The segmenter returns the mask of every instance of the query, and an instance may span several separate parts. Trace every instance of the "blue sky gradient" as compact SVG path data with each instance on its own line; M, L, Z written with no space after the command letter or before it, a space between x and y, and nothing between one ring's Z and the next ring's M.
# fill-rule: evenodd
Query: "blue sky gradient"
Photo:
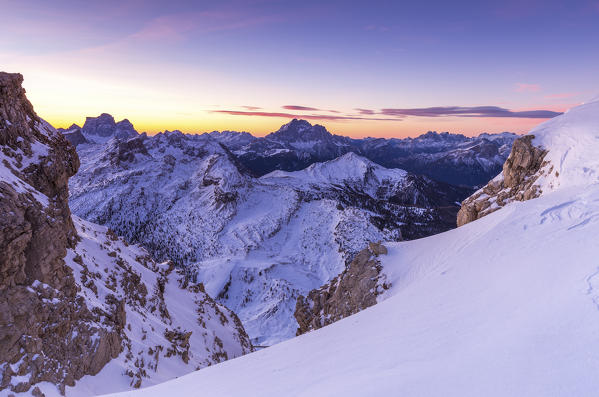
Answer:
M3 69L24 73L29 94L39 114L58 126L82 121L85 116L108 112L131 119L138 128L154 133L165 128L196 132L217 129L242 129L261 135L271 131L291 117L304 115L341 134L356 136L407 136L435 130L472 134L510 130L522 133L543 120L536 111L545 111L548 118L599 93L599 0L563 1L444 2L354 1L147 1L135 0L92 2L66 1L4 0L0 48ZM508 112L473 114L467 117L449 113L419 114L418 108L477 107L498 107ZM385 112L381 109L400 109L404 112Z

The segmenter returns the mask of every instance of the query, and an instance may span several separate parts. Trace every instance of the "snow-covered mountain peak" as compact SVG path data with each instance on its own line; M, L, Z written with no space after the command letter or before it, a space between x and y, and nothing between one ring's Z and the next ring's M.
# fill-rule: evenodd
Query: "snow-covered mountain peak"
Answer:
M543 192L569 186L593 184L599 182L599 136L599 96L593 100L584 104L572 108L567 112L548 121L533 129L529 134L534 136L532 144L548 151L545 160L547 164L544 168L548 172L538 180L538 184Z
M300 119L294 119L288 123L285 124L278 130L281 131L297 130L302 131L308 129L312 127L311 123L306 120Z
M267 138L277 141L286 142L301 142L324 141L330 140L334 136L329 132L328 132L324 126L316 124L312 126L308 121L299 119L293 119L292 121L284 125L277 131L267 135Z
M302 170L293 172L275 171L260 178L261 180L266 181L280 178L289 180L293 180L310 185L328 185L345 184L355 182L366 183L371 182L373 177L378 182L385 180L401 180L407 176L407 172L400 169L388 169L376 164L369 160L352 152L349 152L335 159L321 163L315 163Z
M238 149L253 142L258 139L252 135L248 132L240 132L225 130L227 131L213 131L206 134L230 148L232 150Z

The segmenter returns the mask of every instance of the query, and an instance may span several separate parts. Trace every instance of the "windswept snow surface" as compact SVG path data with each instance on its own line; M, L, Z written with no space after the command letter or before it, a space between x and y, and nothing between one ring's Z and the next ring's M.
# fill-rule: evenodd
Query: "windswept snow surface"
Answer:
M385 301L364 311L321 329L249 355L217 365L163 384L123 396L193 395L199 389L204 395L233 396L363 396L386 395L423 396L595 396L599 387L599 248L596 243L599 230L599 189L594 187L585 191L559 191L532 201L513 204L482 219L455 230L420 240L389 244L390 252L383 262L385 271L394 284Z
M392 287L375 306L324 328L265 349L144 390L120 394L126 396L194 395L200 390L203 395L234 396L387 396L596 396L599 389L599 235L599 186L597 182L599 143L599 102L574 109L535 129L535 141L549 150L548 159L560 171L552 185L541 197L525 202L513 202L500 210L455 230L418 240L388 244L389 253L381 261Z

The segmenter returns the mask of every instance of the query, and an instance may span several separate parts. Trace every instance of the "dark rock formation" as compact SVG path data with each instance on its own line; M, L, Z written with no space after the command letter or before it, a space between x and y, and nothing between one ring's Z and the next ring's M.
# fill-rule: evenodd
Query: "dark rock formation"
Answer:
M546 163L543 160L547 151L532 144L533 135L527 135L516 140L513 145L511 153L504 164L502 174L492 180L483 188L462 202L462 206L457 215L457 225L460 226L482 217L499 209L512 201L524 201L537 197L542 193L535 183L542 174L541 170ZM547 170L551 173L552 169Z
M310 291L307 297L299 296L297 302L294 315L298 324L297 336L309 331L323 327L360 311L375 304L377 296L390 287L385 281L386 277L381 273L382 267L376 257L387 254L387 248L380 243L371 243L368 248L359 252L354 259L342 273L327 284L318 289Z
M27 391L35 383L47 381L57 384L61 389L87 374L95 374L112 358L119 354L121 347L120 331L124 325L124 311L117 301L111 313L88 310L83 298L77 295L77 288L71 270L64 262L67 248L74 248L78 239L68 205L68 180L79 168L79 160L73 147L64 138L36 115L21 86L23 78L20 74L0 73L0 189L0 373L0 390Z
M82 130L85 136L89 136L91 135L105 138L110 137L115 137L121 139L131 138L137 136L138 134L129 120L125 119L116 123L114 119L110 114L104 113L97 117L87 117Z

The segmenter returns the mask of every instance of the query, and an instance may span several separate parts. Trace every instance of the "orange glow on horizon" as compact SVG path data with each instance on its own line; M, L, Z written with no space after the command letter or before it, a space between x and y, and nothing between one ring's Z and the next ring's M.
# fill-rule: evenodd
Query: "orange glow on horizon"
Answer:
M387 138L395 138L416 137L428 131L447 132L469 136L476 136L483 132L496 133L507 131L523 135L547 119L497 118L479 118L437 117L435 118L414 118L396 122L351 120L347 121L309 121L313 124L320 124L326 127L328 131L334 134L356 138L374 137ZM248 132L257 137L261 137L277 130L284 124L291 120L286 118L229 116L222 120L214 120L208 117L204 118L163 118L138 116L128 117L112 114L117 122L125 118L131 122L139 133L145 132L151 135L167 130L179 130L185 133L198 134L206 132L232 130L230 131ZM66 128L74 123L82 126L86 118L81 116L76 118L64 117L44 117L43 113L37 113L56 128ZM92 117L98 116L100 112Z
M213 112L217 110L241 108L241 104L254 104L250 99L239 99L238 105L228 105L226 96L207 95L208 89L200 90L195 82L173 88L170 81L158 81L155 86L143 85L140 81L110 82L105 79L92 79L82 75L23 69L28 96L38 114L56 127L66 128L73 123L83 125L86 116L94 117L105 112L113 115L117 121L128 118L138 131L153 134L166 130L180 130L186 133L198 133L227 130L246 131L256 136L263 136L279 129L281 125L291 121L286 117L242 116ZM368 120L308 120L313 124L323 124L331 133L355 138L372 137L396 138L414 137L429 131L460 133L470 137L485 132L494 133L508 131L523 134L545 119L438 116L440 117L419 117L409 116L399 120L388 121ZM263 109L275 112L282 112L281 103L259 103ZM340 104L339 108L331 107L348 115L360 116L355 109ZM552 109L562 111L568 106L555 104ZM277 98L266 91L265 98ZM378 118L376 114L365 118ZM297 112L300 119L302 112ZM221 106L214 103L225 103Z

